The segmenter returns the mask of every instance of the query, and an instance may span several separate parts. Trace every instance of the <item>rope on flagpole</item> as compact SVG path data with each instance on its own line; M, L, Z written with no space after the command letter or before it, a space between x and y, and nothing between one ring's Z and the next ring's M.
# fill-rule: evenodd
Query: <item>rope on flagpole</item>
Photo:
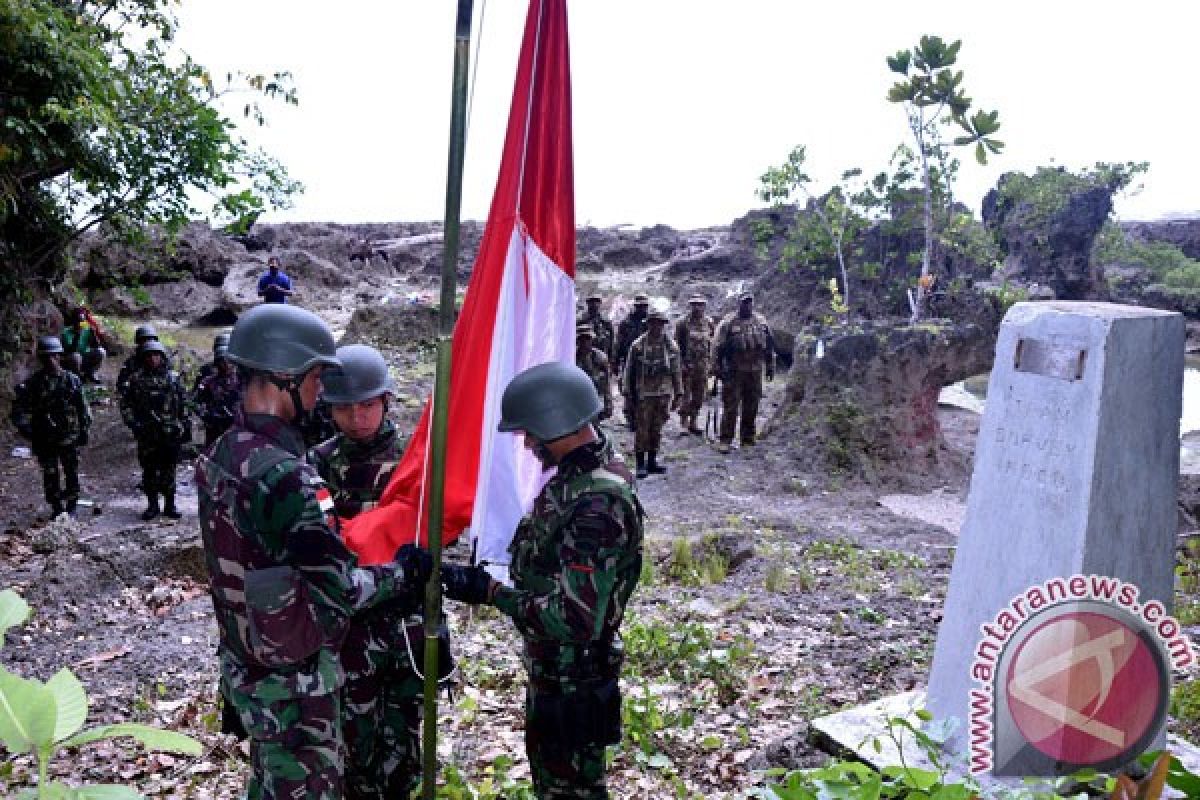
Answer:
M468 98L464 139L469 138L470 123L472 118L473 106L479 66L479 59L483 37L487 0L482 0L478 22L476 28L478 35L476 41Z

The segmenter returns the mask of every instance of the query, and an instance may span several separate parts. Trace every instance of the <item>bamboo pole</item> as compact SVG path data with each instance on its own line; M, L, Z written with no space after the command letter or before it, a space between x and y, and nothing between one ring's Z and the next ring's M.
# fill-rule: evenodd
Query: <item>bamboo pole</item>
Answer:
M441 594L440 573L444 508L445 469L452 335L455 322L456 300L456 279L459 245L461 198L465 144L469 56L473 0L458 0L455 38L451 117L444 230L444 247L439 308L439 334L437 349L432 427L429 508L426 539L434 568L425 593L425 618L422 795L423 800L435 800L437 777L438 630L441 614Z

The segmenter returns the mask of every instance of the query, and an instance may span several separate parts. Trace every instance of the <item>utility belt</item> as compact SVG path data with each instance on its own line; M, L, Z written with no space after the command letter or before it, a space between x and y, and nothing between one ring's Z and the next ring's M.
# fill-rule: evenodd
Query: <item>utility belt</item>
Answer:
M562 683L588 683L616 679L623 659L623 649L610 642L598 641L582 644L532 640L526 640L525 645L525 655L529 662L531 686L541 690L556 691Z

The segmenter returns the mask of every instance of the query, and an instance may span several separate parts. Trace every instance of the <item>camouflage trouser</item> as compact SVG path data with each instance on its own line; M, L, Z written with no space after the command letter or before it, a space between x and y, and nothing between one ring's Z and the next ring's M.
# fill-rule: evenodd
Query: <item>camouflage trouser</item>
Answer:
M763 394L761 373L757 371L733 371L727 380L723 381L721 390L722 412L719 437L722 442L728 443L732 442L740 410L740 438L743 443L754 442L756 433L756 419L759 403Z
M702 407L706 396L709 365L707 361L699 361L688 366L683 383L684 394L680 410L681 418L696 416Z
M157 493L165 495L173 495L176 487L176 471L180 453L179 445L172 443L164 443L158 440L139 439L137 443L138 460L142 470L142 489L147 494Z
M343 746L340 728L340 697L337 693L266 700L229 686L229 698L250 738L250 768L246 789L246 800L338 800L342 799Z
M662 434L662 427L669 417L669 411L671 400L671 395L657 395L648 397L639 397L637 407L637 424L635 438L635 450L641 452L659 450Z
M44 493L46 501L55 509L71 504L78 499L80 490L78 474L78 452L75 446L67 447L37 447L36 452L37 459L42 471ZM60 484L60 464L65 484Z
M341 659L347 678L342 692L343 704L342 730L347 749L345 781L347 800L406 798L419 781L421 773L420 735L423 685L412 668L404 638L404 615L384 607L373 610L353 619L341 651ZM414 641L414 650L421 644Z
M564 715L569 725L571 719L570 704L571 695L578 687L567 685L557 692L546 692L530 686L526 696L526 745L536 796L541 800L608 800L605 777L605 745L599 743L582 745L565 743L561 727ZM547 712L547 701L563 703L565 713Z

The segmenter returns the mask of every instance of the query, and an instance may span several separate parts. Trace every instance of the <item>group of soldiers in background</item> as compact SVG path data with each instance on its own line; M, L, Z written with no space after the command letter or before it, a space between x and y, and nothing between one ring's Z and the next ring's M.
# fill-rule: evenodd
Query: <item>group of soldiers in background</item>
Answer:
M690 434L703 435L698 419L713 377L720 385L722 411L717 424L718 450L729 453L737 432L744 447L756 444L756 421L764 377L769 381L774 377L774 343L765 317L754 311L752 293L741 294L738 308L716 324L706 313L707 300L699 294L689 297L689 313L677 321L670 336L665 331L669 318L663 311L651 311L648 296L636 294L631 312L615 328L602 312L603 297L595 293L587 298L587 309L576 321L576 364L590 376L605 405L601 420L612 415L611 388L615 376L619 384L626 423L635 433L635 457L638 477L666 472L659 460L663 426L673 411L678 413L682 429Z
M142 476L140 485L148 501L141 519L150 521L161 514L173 520L181 517L176 502L176 471L185 445L191 441L191 415L195 412L204 426L206 447L231 425L240 401L240 384L237 372L227 358L228 334L219 334L214 342L212 362L202 367L189 397L178 374L171 367L170 354L152 325L142 325L135 330L135 349L120 368L115 387L122 420L134 436ZM76 324L67 328L61 337L43 336L37 346L38 369L16 387L11 418L19 434L29 439L42 471L45 498L54 515L75 510L79 497L79 448L87 444L92 419L79 367L95 370L103 362L104 350L97 345L79 344L95 336L83 309L72 316ZM86 380L95 383L94 372ZM100 350L99 358L90 355Z

